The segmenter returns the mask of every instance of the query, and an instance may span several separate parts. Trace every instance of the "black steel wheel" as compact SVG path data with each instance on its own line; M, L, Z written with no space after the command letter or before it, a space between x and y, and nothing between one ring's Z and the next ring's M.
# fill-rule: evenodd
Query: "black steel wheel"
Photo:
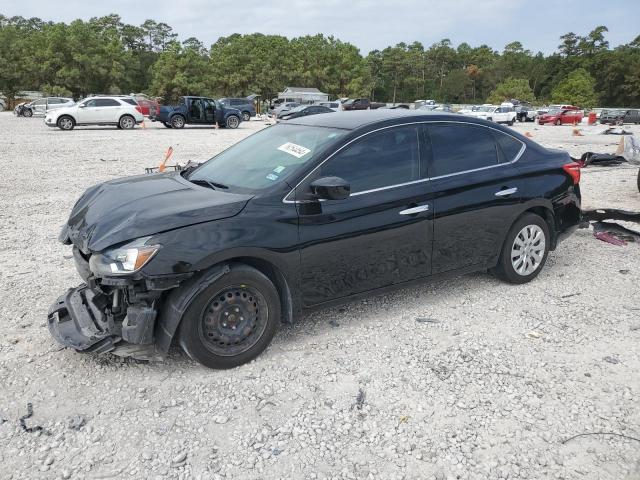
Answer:
M250 121L251 117L250 112L246 111L245 110L242 114L243 121Z
M33 112L30 108L26 108L24 111L23 115L26 117L31 117L33 116Z
M230 272L215 281L201 292L190 304L182 319L179 336L181 346L191 358L210 368L231 368L246 363L260 354L269 344L280 320L280 302L277 290L270 280L258 270L245 265L233 265Z

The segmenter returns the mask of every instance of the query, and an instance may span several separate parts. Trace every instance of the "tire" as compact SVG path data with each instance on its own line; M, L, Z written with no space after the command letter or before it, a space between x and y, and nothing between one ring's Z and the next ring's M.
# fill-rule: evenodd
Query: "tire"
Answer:
M67 115L63 115L57 120L56 125L62 130L68 131L72 130L75 126L75 122L73 118Z
M163 122L163 125L167 128L173 128L171 124L168 122Z
M240 118L235 115L230 115L228 116L225 122L225 126L230 129L237 129L240 123Z
M637 180L637 186L639 193L640 191L640 171L639 169Z
M27 108L26 110L25 108L23 115L26 117L32 117L33 115L33 111L31 109Z
M125 130L129 129L133 129L135 127L136 123L135 119L130 115L123 115L119 120L118 125L120 128Z
M251 116L250 112L246 111L243 111L242 114L242 120L245 121L250 121L251 117Z
M184 128L186 122L184 117L181 115L175 115L171 118L170 122L172 127L177 129L181 129Z
M488 120L486 121L492 121L494 120L490 117L486 119Z
M184 314L179 329L179 343L190 358L209 368L222 369L232 368L248 362L255 358L266 349L274 335L280 320L280 300L276 288L266 276L257 270L246 265L237 264L232 266L230 272L216 280L193 299Z
M507 124L508 126L512 126L514 125L514 121L512 120L510 121L508 121Z
M550 239L549 227L544 219L534 213L526 213L515 222L506 236L498 262L495 268L491 270L494 275L500 279L509 283L518 284L526 283L534 279L541 271L547 259ZM530 255L533 251L538 255Z

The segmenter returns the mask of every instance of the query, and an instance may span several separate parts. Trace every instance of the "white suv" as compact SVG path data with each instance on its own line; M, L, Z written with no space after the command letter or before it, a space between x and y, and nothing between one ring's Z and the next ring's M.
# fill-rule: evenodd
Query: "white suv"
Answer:
M86 98L74 105L47 112L45 119L45 124L51 127L57 127L63 130L71 130L77 125L114 125L121 129L131 129L142 122L144 118L135 99L129 97L111 96L98 96Z

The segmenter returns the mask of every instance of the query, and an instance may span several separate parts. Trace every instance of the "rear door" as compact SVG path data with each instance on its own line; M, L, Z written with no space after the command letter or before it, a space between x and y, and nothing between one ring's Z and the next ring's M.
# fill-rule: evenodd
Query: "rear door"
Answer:
M325 162L297 190L302 196L308 190L308 182L321 177L336 176L347 180L351 186L351 196L344 200L310 201L300 200L298 204L301 264L301 289L304 304L308 306L429 275L431 266L432 238L432 216L426 177L426 164L419 146L420 125L393 127L370 133L352 143Z
M438 122L428 125L428 138L432 152L429 163L430 189L433 197L434 221L434 247L432 265L433 274L477 266L485 266L496 258L521 200L522 180L514 162L524 152L524 144L510 135L489 127L461 122Z

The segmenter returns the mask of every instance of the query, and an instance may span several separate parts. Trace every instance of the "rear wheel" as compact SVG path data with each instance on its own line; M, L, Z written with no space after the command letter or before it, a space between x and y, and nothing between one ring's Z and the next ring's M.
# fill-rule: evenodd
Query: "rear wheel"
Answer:
M172 117L170 122L172 127L175 128L180 129L184 127L186 122L184 117L180 115L176 115Z
M280 320L280 303L277 290L269 279L256 269L245 265L234 265L229 273L225 274L196 296L185 312L180 326L179 341L185 352L194 360L210 368L232 368L248 362L255 358L269 345Z
M246 111L245 110L242 114L243 121L250 121L251 117L250 112Z
M118 125L121 129L132 129L135 127L136 123L135 119L132 116L128 115L123 115L120 119Z
M232 129L237 129L240 123L240 118L235 115L230 115L226 120L226 127Z
M75 123L73 119L69 116L64 115L66 116L61 116L57 121L57 125L61 130L65 130L68 131L73 129L75 125Z
M167 128L172 128L172 125L168 122L163 122L163 125Z
M545 220L536 214L528 213L517 220L511 228L505 240L497 266L491 271L500 279L510 283L518 284L527 283L536 277L542 269L547 259L550 239L549 228Z

